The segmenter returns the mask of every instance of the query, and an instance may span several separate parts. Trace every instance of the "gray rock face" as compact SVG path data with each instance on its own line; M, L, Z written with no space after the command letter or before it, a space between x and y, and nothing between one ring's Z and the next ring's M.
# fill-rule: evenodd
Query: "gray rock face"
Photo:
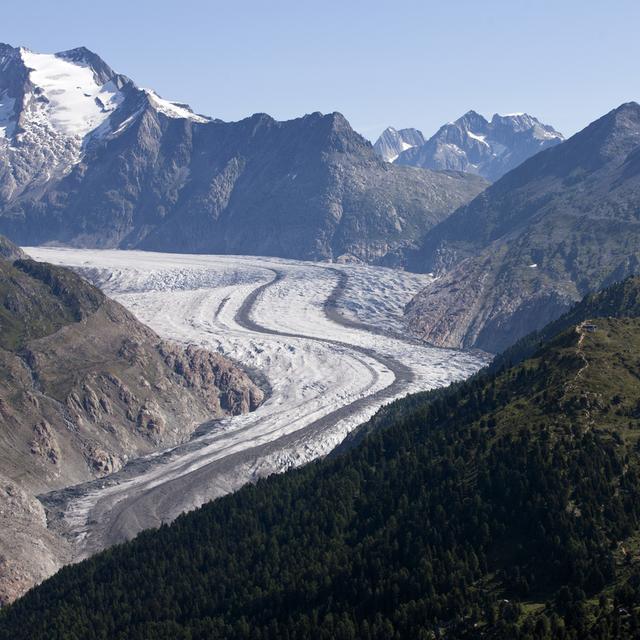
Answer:
M25 259L28 257L26 253L13 243L3 236L0 236L0 259L2 259L11 262L21 259Z
M412 268L436 272L441 277L414 299L406 310L415 331L425 339L439 345L457 347L477 347L491 351L499 351L529 332L540 328L557 317L583 296L640 271L640 105L629 102L612 111L563 143L536 155L498 181L467 206L463 207L427 234L422 249L413 259Z
M4 45L0 50L0 133L0 232L21 244L66 243L78 246L137 248L189 252L263 254L292 258L365 261L397 265L425 232L487 186L479 177L392 166L378 158L369 142L353 131L341 114L314 114L281 123L261 113L236 123L227 123L194 114L187 106L169 102L150 91L137 88L128 78L114 73L99 57L83 48L53 55L42 55Z
M491 181L495 181L533 155L546 148L558 144L563 140L563 136L550 126L527 114L494 115L490 122L474 111L470 111L454 122L444 125L428 140L423 144L401 152L396 160L397 164L413 166L438 170L447 169L462 171L480 175Z
M67 543L48 529L44 509L35 496L43 492L76 484L119 470L129 459L187 439L198 425L213 418L253 411L263 400L264 393L239 366L219 355L194 347L183 348L166 343L123 308L69 270L30 260L14 251L8 260L0 259L0 607L55 571L67 559ZM0 235L0 251L12 245Z
M418 129L408 128L397 130L392 127L388 127L380 136L374 144L374 151L387 162L394 162L403 151L423 145L425 141L423 134Z

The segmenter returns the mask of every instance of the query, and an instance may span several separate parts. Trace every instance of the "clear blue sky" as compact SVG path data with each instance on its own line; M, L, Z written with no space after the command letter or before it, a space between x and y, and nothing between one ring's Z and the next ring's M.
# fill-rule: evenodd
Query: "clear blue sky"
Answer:
M233 121L256 112L266 112L281 120L316 111L341 111L358 131L373 139L386 125L419 127L427 134L472 108L484 114L527 111L569 135L622 102L640 99L640 2L636 0L477 1L459 0L426 1L293 0L175 0L171 2L142 0L31 0L3 5L0 40L46 53L84 45L100 54L112 67L167 98L188 103L198 112Z

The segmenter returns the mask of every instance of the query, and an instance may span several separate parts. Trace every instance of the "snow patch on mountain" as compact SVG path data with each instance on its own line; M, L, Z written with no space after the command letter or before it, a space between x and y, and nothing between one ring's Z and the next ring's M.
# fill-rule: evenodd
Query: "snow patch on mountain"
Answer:
M72 63L54 54L39 54L21 48L21 56L24 63L29 70L29 78L35 89L30 98L30 104L26 112L28 117L41 120L48 124L55 130L67 136L82 138L102 124L124 99L112 80L101 86L96 83L93 72L89 67Z
M489 145L486 140L486 135L479 135L474 133L468 130L467 134L470 138L474 139L487 146L489 146Z
M149 98L154 107L159 111L165 115L172 118L180 118L189 119L195 122L202 123L210 122L209 118L196 114L186 105L176 103L163 99L156 93L149 89L142 89Z

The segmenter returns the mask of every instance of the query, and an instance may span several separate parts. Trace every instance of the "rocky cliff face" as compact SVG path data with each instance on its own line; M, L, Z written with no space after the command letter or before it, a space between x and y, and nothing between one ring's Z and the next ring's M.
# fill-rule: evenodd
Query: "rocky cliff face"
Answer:
M19 259L26 259L28 258L27 254L14 244L4 237L0 235L0 259L12 262Z
M65 555L65 544L47 529L43 509L34 495L105 475L121 468L128 459L186 439L198 424L216 417L247 412L259 406L264 394L239 367L220 356L190 346L187 350L164 342L123 308L69 270L21 258L15 261L0 260L0 602L10 600L49 573ZM6 254L20 254L19 250L3 239Z
M423 145L425 141L423 134L419 130L412 128L408 128L397 130L392 127L388 127L380 136L374 144L374 151L387 162L394 162L403 151Z
M614 110L562 144L544 151L505 176L467 206L462 208L427 235L422 249L414 259L414 268L436 272L440 277L408 305L407 313L414 330L425 339L438 345L476 347L496 352L558 316L586 293L600 289L640 270L640 105L630 102Z
M563 136L552 127L542 123L534 117L524 113L503 115L494 114L490 122L474 111L470 111L454 122L444 125L431 138L421 145L401 151L396 160L397 164L440 170L449 169L478 174L491 181L495 181L530 157L544 149L557 144L563 140Z
M428 229L483 190L487 184L478 177L388 165L376 155L370 143L353 131L341 114L315 114L280 123L262 113L232 124L194 114L188 107L165 100L111 70L99 57L83 48L48 56L3 45L0 49L0 231L22 245L58 242L91 247L139 248L189 252L261 254L295 258L401 263L404 255Z

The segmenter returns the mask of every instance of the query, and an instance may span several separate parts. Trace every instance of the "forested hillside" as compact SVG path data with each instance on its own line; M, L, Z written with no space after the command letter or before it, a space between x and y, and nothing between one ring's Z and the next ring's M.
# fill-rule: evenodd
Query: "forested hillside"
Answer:
M492 638L510 640L638 638L640 628L640 318L601 318L568 327L516 366L427 394L407 412L401 402L378 415L377 426L360 444L339 457L257 483L178 519L173 525L142 534L135 541L63 570L0 615L0 639L19 639L281 639Z

